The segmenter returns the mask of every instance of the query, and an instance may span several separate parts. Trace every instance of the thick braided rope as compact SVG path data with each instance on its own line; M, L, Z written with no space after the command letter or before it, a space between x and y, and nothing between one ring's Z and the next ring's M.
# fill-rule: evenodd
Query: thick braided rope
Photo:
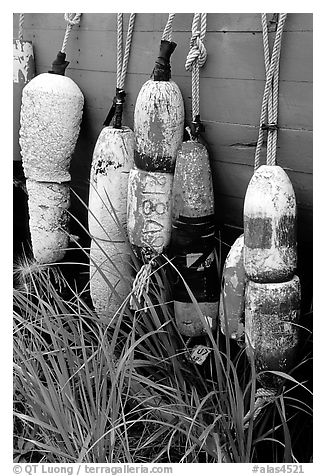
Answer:
M269 96L276 65L278 61L281 44L283 29L287 14L280 14L280 16L275 37L270 66L267 73L262 103L260 122L259 127L259 131L256 149L255 153L254 166L255 171L260 165L260 154L263 142L263 138L264 132L262 126L266 120L266 116Z
M185 69L192 72L192 115L194 120L200 113L199 96L199 68L205 64L207 57L207 52L203 42L206 32L206 24L207 13L195 13L193 18L192 29L192 34L190 42L190 49L186 59Z
M124 89L124 85L127 71L129 56L131 46L135 17L136 13L131 13L130 15L127 34L126 42L125 47L123 61L121 70L120 75L119 84L116 86L121 89Z
M24 17L24 13L20 13L19 18L19 25L18 34L18 38L21 42L23 39L23 29Z
M256 391L254 409L252 415L253 421L257 418L261 411L265 403L271 402L275 399L276 393L274 390L269 390L262 388L261 388ZM251 412L249 412L245 415L244 420L244 424L243 428L245 429L249 427L249 421L251 416Z
M64 18L67 23L66 31L65 34L61 50L62 53L65 53L67 43L72 27L80 22L81 13L64 13Z
M122 58L123 54L123 13L117 13L117 84L117 88L119 88L122 68L122 64L123 60Z
M162 35L162 40L171 41L172 37L172 25L175 15L174 13L170 13L168 16L168 19Z

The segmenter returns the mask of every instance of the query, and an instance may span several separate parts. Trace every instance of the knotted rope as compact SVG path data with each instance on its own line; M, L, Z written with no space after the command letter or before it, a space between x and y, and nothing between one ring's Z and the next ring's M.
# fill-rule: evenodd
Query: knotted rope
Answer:
M262 103L259 131L254 162L254 171L260 166L260 155L263 142L264 130L266 129L276 131L277 126L272 123L266 126L266 120L268 105L276 111L272 113L274 120L275 118L275 112L277 118L277 106L274 107L276 96L276 102L277 104L278 86L274 89L274 93L272 93L272 98L270 98L272 83L275 73L278 69L281 46L282 35L287 13L281 13L279 17L271 58L269 65L266 71L266 79ZM266 34L268 39L268 35L266 32L267 25L266 18L262 18L263 28L264 55L265 59L265 69L268 65L267 52L269 58L269 53L268 42L266 48ZM271 154L268 160L273 162L273 153L276 157L276 145L277 133L269 137L272 142L273 146L271 149ZM278 83L278 70L275 76L277 80L274 84Z
M198 122L200 117L199 90L199 68L205 64L207 57L207 52L203 42L206 34L206 21L207 13L195 13L193 18L192 29L192 34L190 42L190 49L186 59L185 69L192 72L192 116L194 122Z
M162 40L171 41L172 39L172 25L175 15L174 13L170 13L168 16L168 19L162 35Z
M78 24L80 21L81 13L64 13L64 18L67 23L65 34L61 50L62 53L65 53L67 43L70 33L70 32L74 25Z
M270 390L262 388L261 388L256 391L254 409L252 415L250 411L245 415L244 420L244 424L243 428L246 429L249 427L249 421L252 416L253 420L253 421L257 418L261 411L265 403L271 402L275 399L276 393L274 390Z
M18 34L18 38L21 42L23 39L23 29L24 17L24 13L20 13L19 18L19 23Z

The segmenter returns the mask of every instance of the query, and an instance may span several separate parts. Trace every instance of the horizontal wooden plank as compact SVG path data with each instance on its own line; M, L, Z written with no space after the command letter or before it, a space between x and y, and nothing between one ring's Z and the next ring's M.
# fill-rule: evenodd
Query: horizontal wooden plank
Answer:
M240 198L244 199L248 184L253 174L253 167L245 165L214 161L212 163L212 167L214 186L216 193L232 197ZM312 191L313 187L312 180L312 174L308 174L294 171L287 170L287 173L292 183L296 196L297 204L302 208L312 209L313 201Z
M207 33L205 40L205 44L208 55L207 60L200 72L201 77L214 78L251 79L265 80L265 75L262 38L262 34L242 33ZM116 72L116 34L111 31L72 31L69 38L66 51L68 59L71 63L71 67L81 69L99 71ZM287 32L283 36L280 70L280 81L312 81L312 32ZM139 74L151 74L159 49L161 34L157 32L134 32L127 71ZM59 30L33 30L26 32L25 39L33 41L36 60L39 65L49 65L61 47L64 34ZM189 40L190 36L185 33L175 33L175 40L178 46L172 56L171 61L173 76L187 76L185 65L186 58L189 52Z
M207 14L207 31L223 31L227 32L238 31L249 31L256 32L261 31L261 17L260 13L216 13L212 12ZM29 29L44 29L59 28L64 29L66 24L62 13L27 13L25 16L24 28ZM86 30L103 30L116 31L116 13L83 13L78 28ZM135 24L135 31L158 31L162 32L165 26L167 19L167 13L137 13ZM313 15L310 13L289 13L285 25L285 31L312 31L313 27ZM193 13L176 13L173 23L173 31L191 31ZM14 16L14 32L18 27L18 19L19 15L17 12ZM126 30L129 14L124 14L124 28ZM275 29L275 23L271 22L269 25L271 29ZM268 21L273 20L273 14L268 14Z
M204 138L208 145L211 157L215 160L231 163L236 163L249 165L253 165L257 139L258 137L258 127L211 122L204 122L205 128ZM313 173L313 133L310 131L302 131L287 129L280 129L278 134L277 151L277 161L279 165L286 169L309 173ZM266 140L261 153L261 164L265 163L266 159Z

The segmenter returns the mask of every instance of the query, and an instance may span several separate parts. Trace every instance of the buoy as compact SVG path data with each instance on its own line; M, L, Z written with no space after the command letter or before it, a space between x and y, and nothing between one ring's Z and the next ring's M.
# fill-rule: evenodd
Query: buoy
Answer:
M279 371L286 372L292 368L298 340L301 290L299 277L295 275L290 281L279 283L257 283L249 280L246 285L245 298L245 318L246 340L248 347L247 352L250 353L250 347L254 350L256 372L271 371ZM263 373L258 378L265 387L276 387L281 379L269 373Z
M42 73L30 81L23 90L21 114L20 143L22 154L24 171L26 178L40 181L60 183L70 181L71 177L69 171L71 156L74 150L79 133L82 116L84 99L82 92L72 79L58 74Z
M153 172L166 172L173 173L177 151L182 141L184 122L184 110L183 99L179 88L175 82L170 80L170 57L177 45L173 42L161 40L160 52L153 71L153 79L149 79L142 87L138 95L135 106L134 119L135 143L135 163L138 168Z
M97 239L107 240L111 239L121 241L126 239L127 206L127 194L129 173L133 163L134 141L134 135L132 130L128 127L124 126L120 129L109 126L103 128L97 140L93 154L91 169L89 195L89 207L88 222L90 234Z
M33 47L32 42L23 39L22 25L23 25L24 14L20 14L20 26L18 34L19 38L13 40L13 161L21 161L21 155L19 141L20 115L22 96L22 91L24 87L35 75L35 65Z
M34 257L38 262L53 262L63 258L68 244L68 222L65 218L69 204L69 186L70 176L69 169L71 157L75 147L79 133L82 116L84 100L83 94L73 80L64 76L67 65L65 50L69 33L73 25L79 22L80 14L64 14L67 21L67 28L62 47L52 65L52 70L48 73L41 74L32 79L23 89L20 122L20 143L25 177L29 180L29 211L31 238ZM44 194L49 192L49 197L42 197L40 192L42 188ZM43 204L46 208L46 213L40 213ZM64 202L61 207L60 196ZM63 232L67 235L63 239ZM37 225L40 219L41 226Z
M95 310L100 317L113 318L131 291L131 284L130 247L127 241L127 195L129 171L133 164L134 148L134 132L128 127L122 125L123 104L126 96L124 86L135 18L135 14L130 14L124 57L122 62L123 13L117 13L117 72L116 95L94 149L90 177L88 222L90 234L92 238L90 250L90 293ZM113 119L113 126L109 125Z
M284 170L278 166L262 165L254 174L248 186L244 203L244 266L248 278L257 282L280 282L289 280L294 274L297 265L296 244L296 203L295 194L291 182Z
M28 195L29 223L33 253L35 260L40 263L53 263L61 260L64 256L69 243L69 219L68 210L70 203L70 188L68 183L61 184L50 182L39 182L28 179L26 181L26 187Z
M171 203L173 176L172 174L161 172L149 172L136 168L130 170L128 186L127 227L129 240L138 257L144 261L148 261L147 257L162 253L169 244L171 235Z
M131 289L131 283L130 250L126 242L116 242L92 239L90 250L90 291L94 307L96 312L99 317L111 319L118 315L119 310L122 308L123 303Z
M245 289L246 277L244 269L243 260L244 234L242 234L234 242L225 260L222 277L219 312L221 331L226 337L238 340L244 335L244 311Z
M192 140L183 143L177 155L172 196L172 224L171 253L174 258L173 262L189 286L195 297L202 313L211 328L215 328L218 309L218 273L215 246L214 200L212 178L207 149L203 144ZM205 332L205 328L196 308L191 299L181 277L177 274L173 290L175 317L177 325L181 333L187 336L197 336Z

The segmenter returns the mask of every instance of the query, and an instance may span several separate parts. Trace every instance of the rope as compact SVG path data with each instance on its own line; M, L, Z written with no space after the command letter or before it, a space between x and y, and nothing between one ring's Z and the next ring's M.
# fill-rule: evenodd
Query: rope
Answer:
M123 13L117 13L117 88L119 87L122 68L123 56Z
M149 278L152 272L152 268L154 263L154 257L149 262L143 265L138 272L134 280L132 290L133 295L131 295L129 303L131 310L138 310L137 302L140 302L144 290L147 294L149 290Z
M21 42L23 39L23 29L24 17L24 13L20 13L19 18L19 25L18 34L18 38Z
M272 54L268 69L266 76L266 80L263 97L258 137L254 162L254 171L260 166L260 155L263 142L264 130L264 124L266 121L268 102L274 100L269 98L271 91L273 78L276 70L278 68L281 46L282 34L287 14L283 13L280 15L276 33L273 48ZM273 135L273 148L276 154L276 144L275 140L277 136ZM263 42L266 35L265 23L263 19ZM273 96L275 101L275 94L278 94L278 87ZM264 45L264 55L267 51ZM266 56L265 58L265 68L266 66ZM270 106L274 103L270 102ZM278 72L277 74L277 80L278 78Z
M190 49L186 59L185 69L192 72L192 110L193 120L195 121L200 114L199 95L199 68L205 64L207 57L207 52L203 42L206 32L206 21L207 13L195 13L193 18L192 29L192 34L190 42Z
M66 31L65 34L61 50L62 53L65 53L67 43L72 27L80 22L81 13L64 13L64 18L67 23Z
M121 89L124 89L124 84L126 76L128 64L130 50L131 46L133 31L134 24L135 18L136 13L131 13L130 15L126 41L124 54L122 66L120 72L120 74L119 83L117 83L117 87Z
M250 411L245 415L244 420L244 429L247 429L249 426L249 421L251 417L252 416L253 420L253 421L257 418L261 411L265 403L269 403L275 399L276 393L274 390L270 390L262 388L261 388L259 389L258 389L255 395L255 400L254 409L252 415L251 413Z
M172 25L175 15L174 13L170 13L168 16L168 19L162 35L162 40L171 41L172 37Z

